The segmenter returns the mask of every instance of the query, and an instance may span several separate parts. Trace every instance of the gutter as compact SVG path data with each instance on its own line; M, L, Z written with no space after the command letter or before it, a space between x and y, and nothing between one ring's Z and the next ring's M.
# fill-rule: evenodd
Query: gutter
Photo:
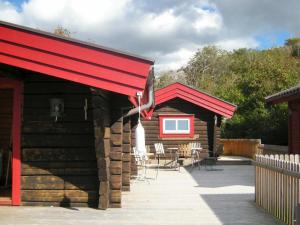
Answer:
M125 115L123 116L126 117L131 116L139 112L139 110L142 111L146 110L150 108L155 105L154 100L154 69L152 68L150 72L150 74L149 78L147 82L148 90L148 102L145 104L139 107L134 108L132 109ZM137 95L139 94L138 92Z

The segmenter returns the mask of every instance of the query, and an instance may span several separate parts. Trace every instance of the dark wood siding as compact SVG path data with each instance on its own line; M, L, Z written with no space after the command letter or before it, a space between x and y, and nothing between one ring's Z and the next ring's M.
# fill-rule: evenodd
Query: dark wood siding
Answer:
M296 100L296 101L289 102L289 109L291 112L289 116L289 152L293 154L299 154L300 152L300 100Z
M200 142L204 149L212 151L213 149L213 139L214 131L213 133L214 123L214 118L215 114L205 109L199 107L180 99L174 99L160 105L157 105L154 112L151 120L147 120L143 119L142 123L144 127L146 135L146 145L150 146L152 152L154 152L154 143L161 142L163 143L165 148L177 146L179 144L186 144L192 141L196 141ZM159 114L194 114L194 138L159 138ZM133 126L132 137L132 141L134 145L135 139L134 130L135 126ZM217 126L216 133L217 137L221 136L220 135L220 130Z
M10 144L11 136L12 116L12 112L13 94L13 90L11 89L0 89L0 147L1 147L6 149Z
M11 144L11 138L12 118L13 96L13 89L0 89L0 148L2 152L2 162L0 162L1 166L0 171L2 171L2 176L0 173L0 185L3 185L5 182L5 174L7 174L7 165L9 157L9 151ZM10 175L9 177L9 182L10 180Z
M22 195L21 197L23 205L65 205L94 206L98 204L99 196L99 185L95 149L93 119L91 103L91 93L89 87L41 75L34 74L27 76L24 80L24 95L22 137L22 172L21 183ZM54 118L50 116L50 98L60 98L64 100L65 109L63 117L58 119L58 122L54 122ZM88 103L88 114L86 121L84 107L86 98Z

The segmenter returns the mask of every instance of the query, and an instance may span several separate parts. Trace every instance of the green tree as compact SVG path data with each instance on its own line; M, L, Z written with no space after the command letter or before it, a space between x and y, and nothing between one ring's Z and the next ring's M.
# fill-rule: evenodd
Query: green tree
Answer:
M180 71L175 71L172 70L164 72L161 74L157 75L156 79L155 80L155 88L156 90L164 87L170 84L177 82L185 83L185 79L184 74Z
M295 57L300 57L300 38L290 38L285 41L285 45L288 46L291 52L291 55Z
M222 133L223 137L234 138L261 138L264 143L281 144L287 144L287 106L284 104L277 106L266 106L265 101L265 97L269 95L293 86L300 82L300 62L298 58L291 57L290 50L285 47L258 51L260 50L241 49L231 52L221 50L214 46L210 46L198 51L183 70L185 74L187 83L194 87L208 92L216 96L233 103L238 106L237 110L234 116L231 120L227 120L222 127Z
M71 37L71 32L67 29L61 26L57 26L54 30L53 32L54 34L66 37Z

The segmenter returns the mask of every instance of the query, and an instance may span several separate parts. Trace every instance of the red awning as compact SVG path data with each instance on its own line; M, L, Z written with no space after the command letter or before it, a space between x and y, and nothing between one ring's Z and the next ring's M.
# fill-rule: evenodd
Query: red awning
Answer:
M155 104L158 105L162 103L166 102L175 98L179 98L191 103L197 106L204 108L217 114L223 116L227 118L231 118L236 110L236 106L228 102L227 102L203 92L187 86L180 83L175 83L168 86L158 90L155 93Z
M67 38L25 27L0 21L0 63L2 63L52 76L71 81L106 90L130 96L135 98L137 92L144 92L146 87L146 83L154 61L139 56L110 49L101 46L88 43L69 38Z

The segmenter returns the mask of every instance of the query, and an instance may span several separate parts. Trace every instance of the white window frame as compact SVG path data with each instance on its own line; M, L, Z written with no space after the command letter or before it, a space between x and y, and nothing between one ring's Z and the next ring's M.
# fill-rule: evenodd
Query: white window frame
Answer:
M163 134L190 134L191 126L191 119L189 118L177 118L173 117L175 118L163 118ZM165 121L169 121L171 120L175 120L177 122L175 123L176 129L174 130L165 130ZM188 130L178 130L178 121L182 121L183 120L188 121Z

